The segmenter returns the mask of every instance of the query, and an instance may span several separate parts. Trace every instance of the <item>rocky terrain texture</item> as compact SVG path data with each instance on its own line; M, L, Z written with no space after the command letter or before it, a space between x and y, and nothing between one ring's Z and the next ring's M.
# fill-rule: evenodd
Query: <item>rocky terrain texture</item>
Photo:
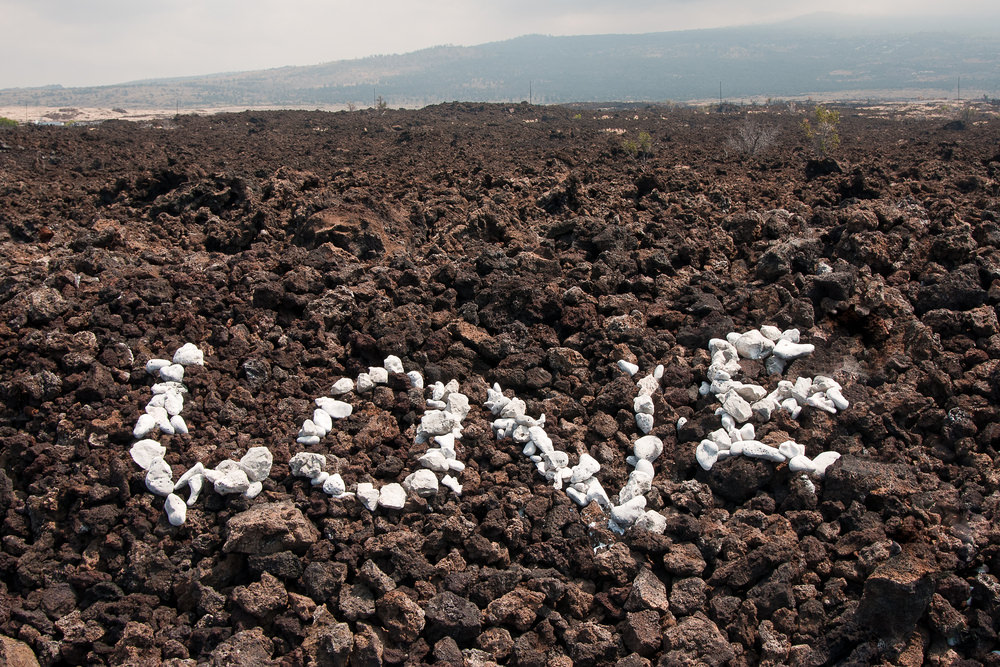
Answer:
M1000 422L1000 121L885 120L844 110L835 162L815 160L799 126L804 114L774 109L754 117L780 130L775 146L754 158L735 153L727 144L743 117L654 108L622 111L454 104L385 114L284 112L182 117L153 126L114 121L93 126L16 128L0 132L0 533L0 650L9 664L78 665L489 665L996 664L1000 613ZM288 470L299 426L334 382L380 364L390 354L433 381L457 378L473 404L460 441L463 493L411 499L402 510L371 513L353 499L333 499ZM718 426L715 399L697 393L710 363L708 339L763 325L798 329L816 353L790 363L783 377L826 375L840 383L851 407L843 412L804 411L796 421L780 411L756 433L767 444L794 439L812 456L827 450L842 454L821 480L807 481L781 464L734 456L705 471L695 461L696 444ZM665 443L646 507L664 515L666 532L613 534L597 504L582 508L542 479L512 441L495 441L483 402L494 381L526 401L559 449L592 454L605 489L621 489L633 440L635 384L616 367L622 359L646 368L665 365L652 433ZM184 417L192 433L163 438L175 477L199 460L209 466L266 445L275 463L257 499L207 493L174 528L129 455L133 427L151 391L145 360L169 355L186 341L199 345L206 363L187 372ZM401 374L392 374L316 447L348 484L399 482L418 467L414 434L425 404ZM773 387L761 362L742 360L743 377ZM648 152L624 149L642 130L652 136Z

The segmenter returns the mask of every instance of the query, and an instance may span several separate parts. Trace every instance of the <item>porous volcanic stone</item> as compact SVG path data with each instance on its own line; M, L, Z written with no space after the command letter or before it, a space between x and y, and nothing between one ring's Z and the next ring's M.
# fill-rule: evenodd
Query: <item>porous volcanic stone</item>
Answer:
M5 636L0 636L0 663L12 667L39 667L39 663L32 649L25 643L15 639Z
M211 655L213 667L221 667L231 665L263 665L270 664L273 651L273 643L265 634L262 628L256 627L235 634L218 645Z
M374 667L383 665L384 643L377 630L370 625L363 623L358 623L354 635L354 646L351 655L351 665L358 667Z
M260 580L245 587L237 587L232 594L233 600L246 612L259 619L269 619L288 605L288 594L281 582L272 575L264 572Z
M537 612L545 600L544 594L520 587L489 603L484 615L484 619L487 623L507 625L523 632L533 624L537 616Z
M714 667L728 663L736 657L734 652L727 638L713 622L700 612L682 620L663 634L663 646L664 652L661 657L660 664L702 664Z
M251 554L268 554L288 550L302 552L320 538L320 532L290 501L282 502L260 504L231 518L227 524L227 538L223 546L223 551Z
M630 650L644 656L649 656L659 649L662 641L660 614L654 610L648 609L641 611L627 613L622 634L625 646Z
M445 591L427 602L424 609L427 626L426 633L429 641L433 642L445 636L453 637L459 643L471 642L480 632L481 625L479 608L472 602L449 591Z
M874 492L882 494L889 492L898 497L905 497L917 492L919 488L912 468L899 464L884 463L849 455L841 457L827 469L824 484L824 498L830 500L839 500L847 504L855 501L864 502L868 495Z
M476 639L476 646L490 654L495 660L500 661L504 660L509 655L514 643L509 631L505 628L499 627L491 627L482 632Z
M302 644L303 650L310 661L317 666L342 667L347 666L354 644L354 636L349 625L342 622L338 622L325 606L321 606L315 613L305 639Z
M909 635L925 612L934 592L934 577L935 569L931 563L904 552L877 567L865 582L863 594L857 610L857 617L861 624L870 628L884 638L903 638Z
M653 609L661 611L668 611L669 607L666 588L663 582L648 568L644 567L636 577L632 584L632 588L625 603L625 609L631 611L637 611L645 609Z
M565 634L565 641L567 645L569 656L572 660L572 665L584 667L607 664L616 654L616 641L611 629L606 626L590 621L569 629Z
M361 584L354 584L342 588L339 595L338 608L343 618L349 621L356 621L363 618L368 618L375 615L376 609L374 597L370 589Z
M419 636L425 625L425 611L407 595L401 590L397 589L389 592L380 598L376 603L377 614L392 641L405 643L412 642Z

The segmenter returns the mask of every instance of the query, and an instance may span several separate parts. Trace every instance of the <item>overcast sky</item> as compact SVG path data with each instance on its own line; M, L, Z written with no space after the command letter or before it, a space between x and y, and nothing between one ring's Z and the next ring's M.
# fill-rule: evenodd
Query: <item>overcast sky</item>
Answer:
M996 14L997 0L837 0L635 0L355 0L351 2L305 0L0 0L0 88L58 84L69 86L114 84L133 80L301 65L380 54L401 53L442 44L471 45L529 34L553 35L655 32L783 20L835 7L838 12L868 15L920 15L946 11L949 16Z

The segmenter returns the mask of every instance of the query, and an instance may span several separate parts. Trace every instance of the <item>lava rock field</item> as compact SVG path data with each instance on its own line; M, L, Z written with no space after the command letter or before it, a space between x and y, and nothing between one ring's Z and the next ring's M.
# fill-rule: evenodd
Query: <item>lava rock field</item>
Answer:
M747 107L726 113L653 106L572 108L455 103L414 111L260 112L62 127L0 129L0 654L11 664L74 665L649 665L1000 664L1000 325L1000 119L946 125L940 119L876 118L843 106L838 150L816 156L800 126L809 108ZM288 470L299 426L332 383L378 365L391 354L431 382L457 379L473 404L460 442L463 494L410 499L403 510L370 512L354 499L333 499ZM708 340L763 325L799 329L816 353L790 363L784 376L827 375L840 383L851 407L833 416L817 409L757 426L757 439L842 454L820 481L767 462L734 456L705 471L695 462L695 447L718 423L715 399L697 393L709 365ZM616 366L623 359L646 369L664 365L653 433L665 443L646 505L666 517L666 532L613 534L597 504L581 508L542 479L516 444L494 439L484 401L494 381L526 401L559 449L595 457L605 489L622 488L630 445L639 435L632 408L636 384ZM204 493L180 527L171 526L129 455L133 427L154 382L142 365L189 342L203 350L206 365L188 371L184 417L192 433L163 438L174 475L268 446L275 463L257 499ZM316 447L348 484L401 482L424 452L413 437L425 404L401 374L392 374ZM776 143L757 155L740 154L729 141L749 118L776 128ZM772 386L761 362L741 361L744 377ZM630 149L639 132L650 133L648 150Z

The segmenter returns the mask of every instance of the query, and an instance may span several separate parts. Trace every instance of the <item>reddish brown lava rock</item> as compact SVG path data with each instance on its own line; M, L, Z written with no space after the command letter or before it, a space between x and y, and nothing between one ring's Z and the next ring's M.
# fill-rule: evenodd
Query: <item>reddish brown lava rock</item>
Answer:
M682 107L444 104L416 110L178 115L162 122L2 128L0 138L0 638L8 662L103 665L278 664L620 664L992 664L997 643L1000 494L1000 205L1000 123L994 103L976 102L976 121L946 130L944 117L914 117L913 107L841 105L840 144L832 160L813 161L800 127L810 105L756 105L752 119L779 130L772 146L757 155L735 155L725 144L750 116L737 109L710 114ZM287 473L298 427L334 382L380 364L391 353L432 382L456 379L473 403L457 448L464 492L415 500L398 512L370 512L351 499L335 500ZM710 362L708 339L765 325L797 329L816 352L787 366L786 377L828 375L841 384L851 407L838 413L779 414L755 433L768 445L790 440L842 455L822 480L793 473L783 464L726 459L706 474L693 459L696 444L718 426L717 401L698 393ZM543 479L513 441L497 442L482 402L494 381L518 393L561 451L594 455L603 487L613 494L631 472L625 458L638 434L632 409L637 386L616 367L620 358L663 371L653 433L665 443L646 506L667 520L664 535L613 534L598 503L581 508ZM206 366L189 369L183 416L192 432L161 438L175 475L199 461L209 468L263 444L276 463L257 499L203 492L182 526L170 526L128 453L133 426L154 384L144 365L190 341L204 351ZM426 397L395 373L385 386L348 398L355 410L315 447L348 485L402 482L426 448L413 442ZM637 130L651 133L651 154L635 157L621 147ZM746 362L742 374L770 390L777 385L761 363Z
M268 554L286 550L303 551L310 545L320 538L319 531L300 511L288 502L273 503L257 505L230 519L226 526L228 535L222 547L224 551L252 554Z

